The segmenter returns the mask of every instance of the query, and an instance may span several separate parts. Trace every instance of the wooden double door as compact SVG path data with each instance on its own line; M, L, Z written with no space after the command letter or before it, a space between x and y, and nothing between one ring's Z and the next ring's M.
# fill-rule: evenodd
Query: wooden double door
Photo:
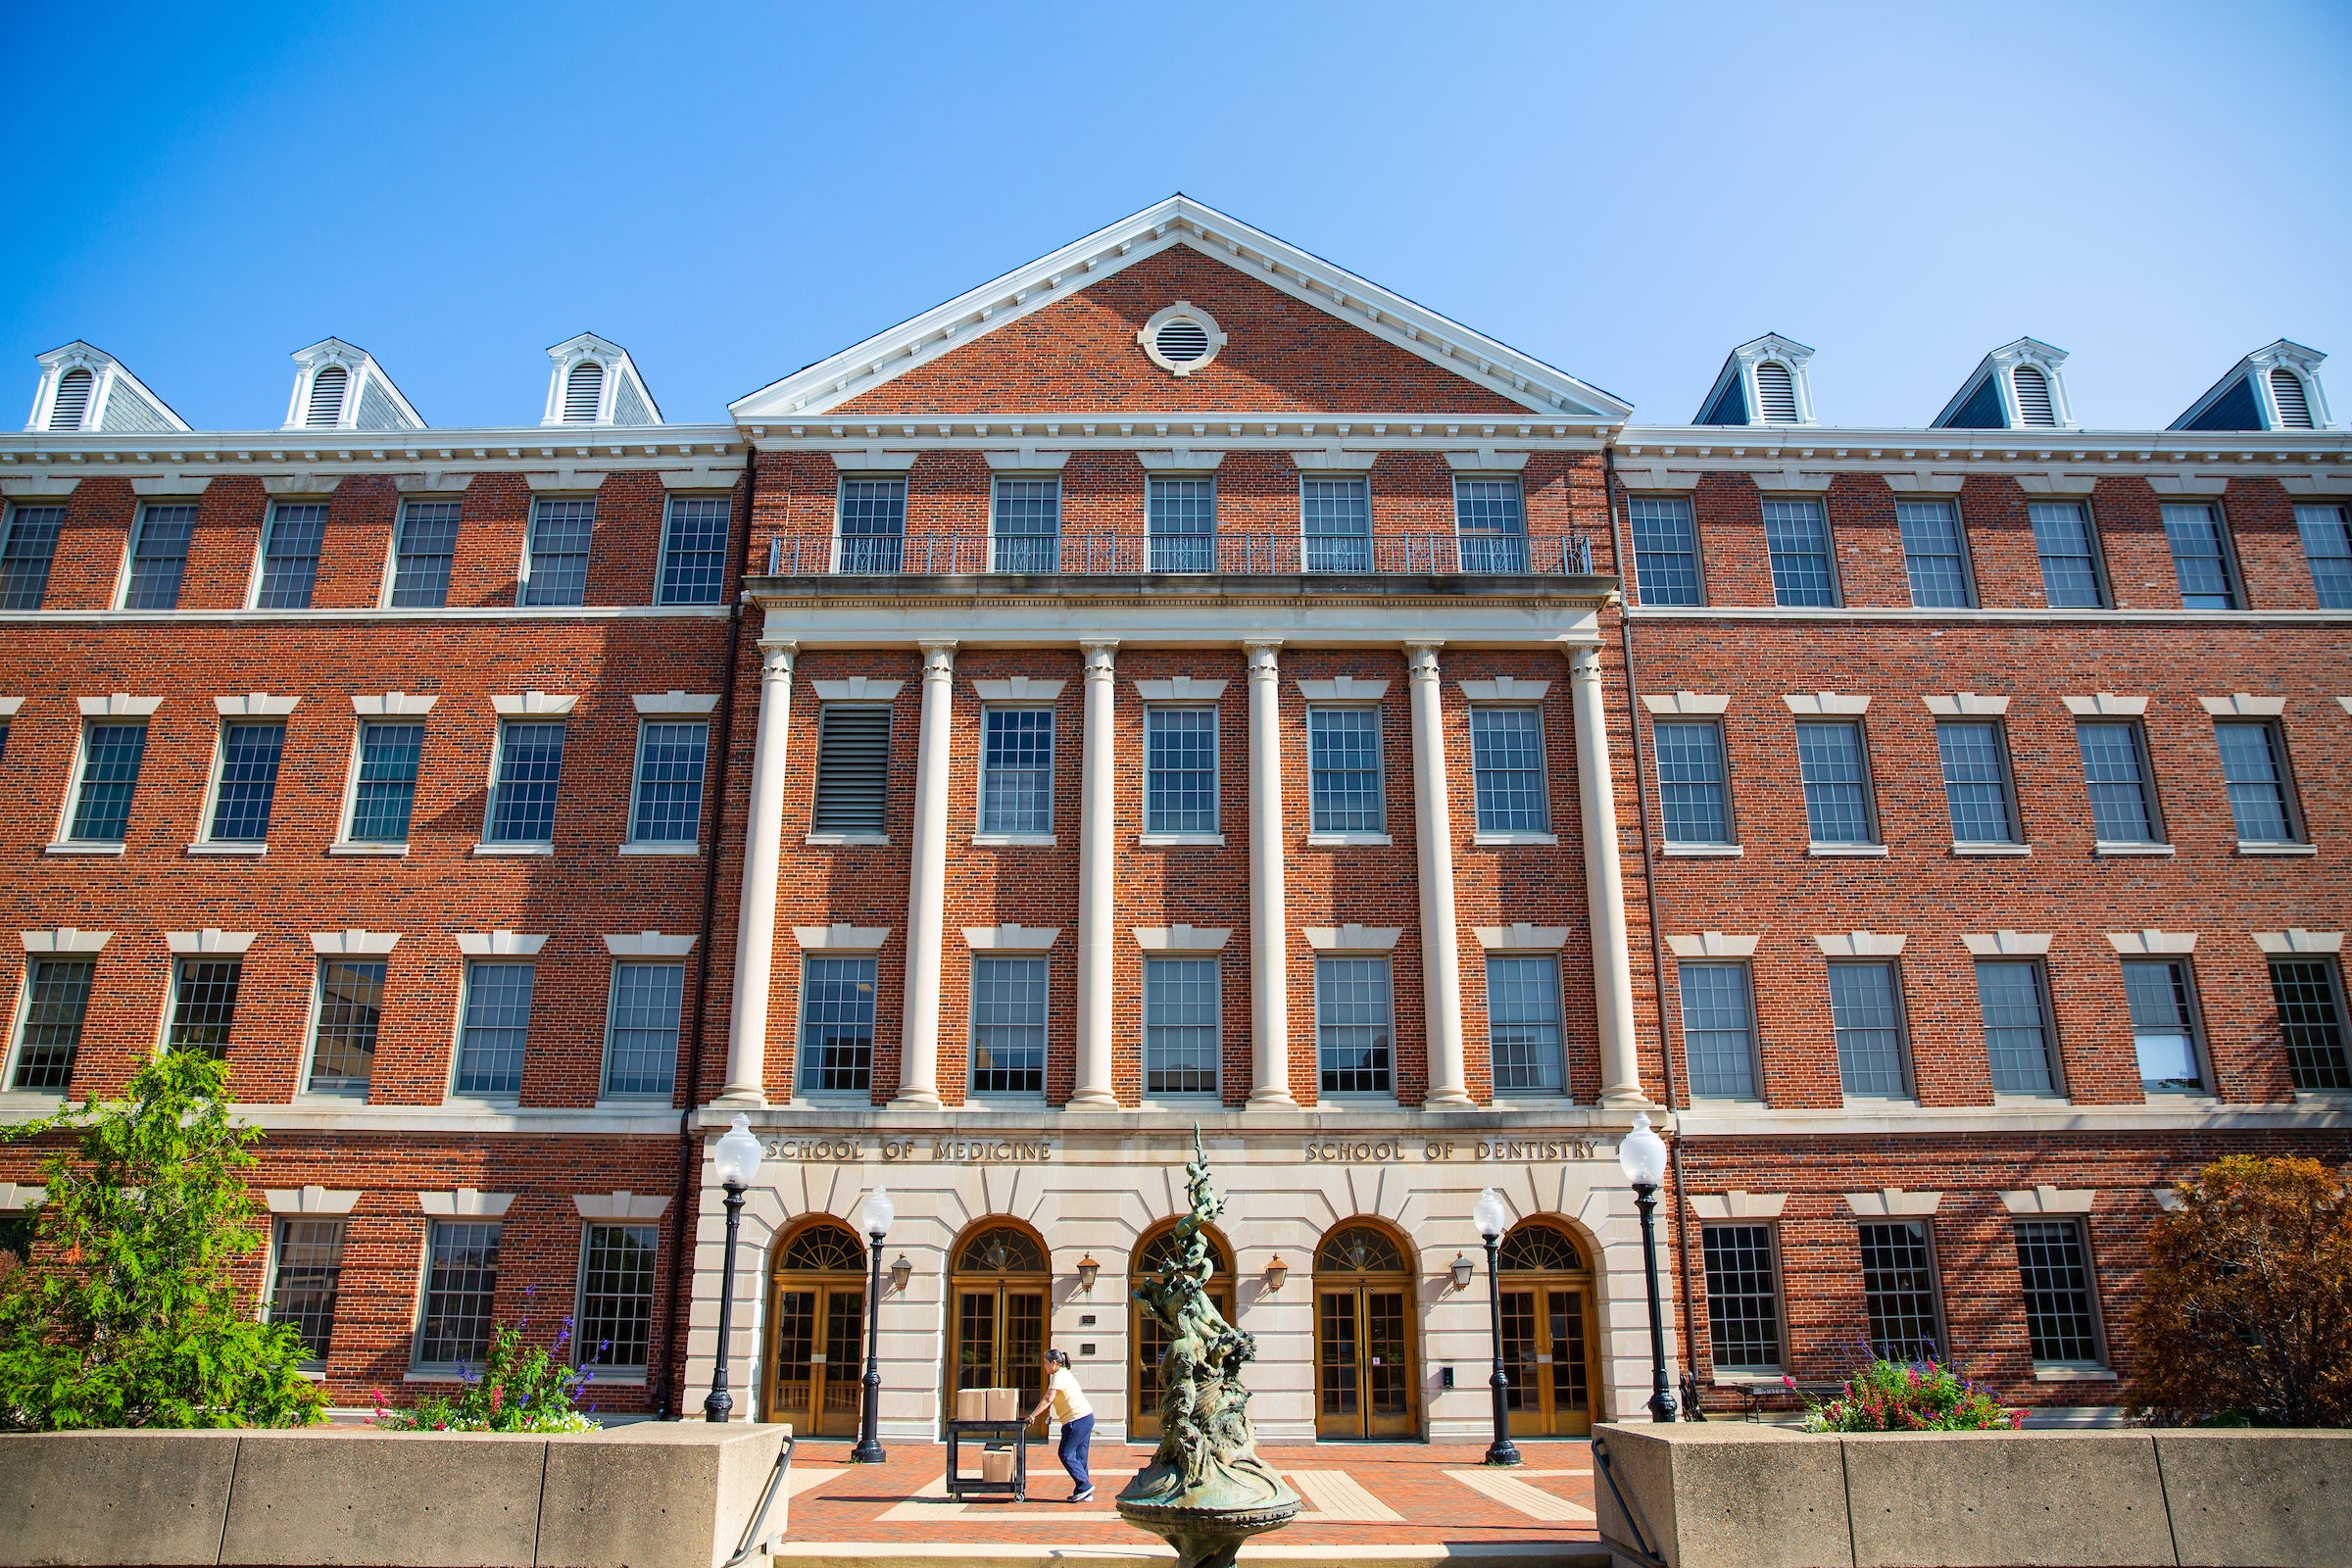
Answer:
M825 1437L855 1437L859 1424L866 1309L865 1250L856 1236L838 1222L820 1221L806 1226L786 1241L770 1288L765 1405L768 1421L791 1422L798 1433Z
M1326 1440L1410 1439L1419 1436L1417 1311L1414 1283L1401 1248L1383 1230L1358 1224L1335 1231L1318 1250L1315 1272L1317 1437Z
M1042 1356L1048 1348L1050 1275L1044 1249L1024 1231L1002 1226L984 1231L957 1249L951 1286L953 1374L947 1413L953 1415L953 1390L1008 1387L1019 1391L1024 1413L1042 1398L1045 1385ZM1046 1436L1046 1418L1031 1428L1035 1439Z
M1597 1321L1591 1266L1583 1248L1566 1227L1548 1216L1535 1216L1515 1227L1499 1245L1500 1348L1508 1383L1506 1400L1514 1437L1571 1437L1589 1434L1594 1419L1594 1392L1598 1387Z

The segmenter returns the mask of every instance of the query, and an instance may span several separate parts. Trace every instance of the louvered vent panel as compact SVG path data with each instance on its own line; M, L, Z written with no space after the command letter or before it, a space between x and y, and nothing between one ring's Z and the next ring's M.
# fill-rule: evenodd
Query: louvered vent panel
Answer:
M2315 428L2305 388L2299 377L2293 371L2280 368L2270 371L2270 381L2278 413L2279 428L2294 429Z
M335 427L340 420L348 387L349 371L341 366L327 366L318 370L314 377L304 420L305 425L311 427Z
M828 833L878 834L884 832L892 710L885 705L828 706L820 711L818 771L812 825L814 831Z
M2021 427L2054 427L2056 423L2051 392L2046 378L2036 366L2019 365L2012 370L2012 382L2017 402Z
M1798 418L1791 372L1786 365L1769 361L1757 365L1756 375L1762 421L1768 423L1796 423Z
M1161 356L1172 363L1188 364L1203 358L1209 349L1206 329L1198 321L1180 318L1168 321L1159 328L1154 341Z
M76 368L68 371L60 378L48 429L54 431L75 431L83 427L94 379L91 370Z
M567 376L563 417L564 422L593 423L597 420L604 386L605 370L603 366L595 362L582 362L574 367Z

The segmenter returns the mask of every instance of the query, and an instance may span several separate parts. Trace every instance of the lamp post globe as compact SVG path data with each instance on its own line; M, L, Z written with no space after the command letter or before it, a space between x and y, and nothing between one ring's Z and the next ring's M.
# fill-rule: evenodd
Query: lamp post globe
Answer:
M860 1436L850 1456L852 1463L878 1463L886 1460L886 1451L878 1439L878 1401L881 1379L878 1362L878 1313L881 1291L881 1262L883 1244L895 1217L895 1206L885 1187L878 1185L860 1206L860 1223L868 1239L869 1274L865 1343L866 1355L861 1381Z
M1634 1192L1641 1224L1653 1371L1653 1394L1647 1404L1654 1421L1670 1423L1676 1419L1677 1407L1670 1386L1665 1356L1663 1319L1654 1239L1654 1212L1657 1193L1667 1169L1668 1150L1644 1113L1638 1113L1632 1127L1619 1144L1620 1166Z
M1499 1244L1509 1225L1509 1211L1499 1193L1492 1187L1485 1189L1474 1206L1473 1218L1483 1238L1487 1253L1490 1290L1490 1323L1493 1359L1490 1382L1493 1404L1493 1436L1484 1463L1497 1466L1518 1466L1522 1457L1508 1436L1508 1380L1503 1357L1499 1297Z
M729 1130L712 1148L712 1171L723 1189L726 1224L714 1367L711 1388L705 1401L706 1420L722 1424L730 1419L732 1404L728 1377L735 1258L745 1191L755 1178L761 1160L761 1147L751 1131L746 1113L736 1113Z

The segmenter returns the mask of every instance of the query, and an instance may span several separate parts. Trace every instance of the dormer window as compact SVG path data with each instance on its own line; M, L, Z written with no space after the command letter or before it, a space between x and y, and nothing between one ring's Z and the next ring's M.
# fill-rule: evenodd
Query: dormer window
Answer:
M145 433L186 432L189 426L114 358L84 341L76 340L37 356L41 373L24 430L28 432Z
M2281 338L2240 359L2171 425L2171 429L2199 431L2322 430L2331 428L2327 399L2319 372L2325 354Z
M389 431L424 429L424 421L368 351L331 336L291 355L297 368L283 429Z
M592 333L582 333L548 350L552 367L542 423L548 426L574 425L638 426L661 424L662 416L625 350Z
M584 361L572 368L566 378L563 423L597 423L605 379L604 366L594 361Z
M2032 365L2018 365L2012 371L2012 385L2016 400L2020 427L2055 427L2057 423L2048 379L2039 368Z
M1788 368L1778 361L1764 361L1756 367L1756 380L1758 395L1760 423L1797 423L1798 418L1793 377Z
M1694 422L1709 425L1808 425L1816 421L1806 378L1812 349L1775 333L1769 333L1735 348L1720 369Z
M2278 416L2278 427L2283 429L2311 429L2315 427L2308 397L2301 377L2283 366L2272 369L2269 378Z
M60 379L48 426L51 431L79 431L83 426L95 378L89 369L77 368L66 372Z
M2069 356L2061 348L2026 336L1989 352L1978 365L1938 415L1930 421L1930 428L1974 429L2058 429L2075 427L2061 370Z
M304 419L306 427L332 428L339 424L349 384L349 370L340 365L328 365L318 370L313 379Z

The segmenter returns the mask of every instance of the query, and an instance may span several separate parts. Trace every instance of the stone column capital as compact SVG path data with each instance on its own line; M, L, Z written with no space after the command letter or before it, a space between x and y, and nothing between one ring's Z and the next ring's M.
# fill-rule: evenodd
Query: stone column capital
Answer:
M922 655L922 673L924 679L944 679L952 676L957 644L953 641L924 641L916 644Z
M1118 644L1114 639L1080 642L1085 679L1091 680L1109 680L1114 674L1114 655Z
M1416 681L1435 680L1439 677L1438 650L1444 645L1440 641L1406 643L1403 647L1409 678Z
M763 641L759 644L761 660L761 677L763 682L789 678L793 670L798 651L798 643L789 641Z

